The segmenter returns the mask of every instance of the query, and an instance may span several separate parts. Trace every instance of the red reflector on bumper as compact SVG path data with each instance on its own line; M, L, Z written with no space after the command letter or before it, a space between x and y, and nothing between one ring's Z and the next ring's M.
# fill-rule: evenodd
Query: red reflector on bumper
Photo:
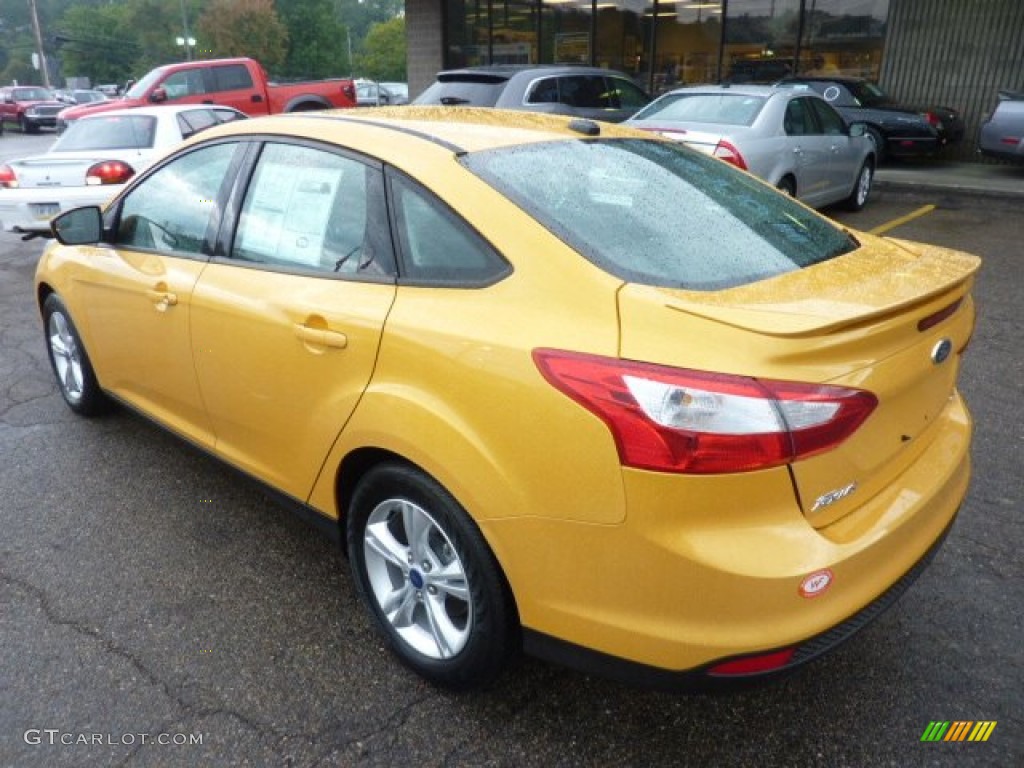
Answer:
M751 656L722 663L708 669L708 674L724 676L737 675L750 675L780 669L789 663L795 652L795 647L776 652L762 655Z

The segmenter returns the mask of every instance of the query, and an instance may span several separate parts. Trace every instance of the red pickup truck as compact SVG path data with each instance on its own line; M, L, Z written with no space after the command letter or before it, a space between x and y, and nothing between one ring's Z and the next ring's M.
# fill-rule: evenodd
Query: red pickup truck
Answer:
M251 116L280 113L356 106L355 84L351 79L335 79L272 85L260 64L248 57L183 62L162 66L152 70L130 88L123 98L71 107L61 112L58 118L58 130L62 130L72 121L84 115L108 110L164 103L213 103L233 107Z

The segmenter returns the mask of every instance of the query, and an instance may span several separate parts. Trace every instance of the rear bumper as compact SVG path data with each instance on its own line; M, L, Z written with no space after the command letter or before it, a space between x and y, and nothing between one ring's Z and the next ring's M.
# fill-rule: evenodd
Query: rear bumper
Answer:
M766 650L753 654L721 658L691 670L674 671L634 662L560 640L533 630L524 630L524 651L530 655L590 674L644 688L680 692L709 692L739 689L787 675L799 667L828 653L849 639L880 616L898 600L916 580L932 561L944 542L955 521L954 517L926 553L901 577L884 592L866 606L835 626L795 644ZM724 674L714 671L721 665L755 657L769 656L784 652L788 655L788 661L768 671L743 674Z

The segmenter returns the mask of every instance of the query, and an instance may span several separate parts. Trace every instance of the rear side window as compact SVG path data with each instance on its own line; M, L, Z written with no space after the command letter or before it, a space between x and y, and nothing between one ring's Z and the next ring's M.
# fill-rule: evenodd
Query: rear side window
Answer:
M703 291L718 290L751 283L822 262L857 248L857 242L830 222L752 178L718 161L671 142L637 139L560 141L469 153L460 162L513 201L585 258L621 279L644 284Z
M787 105L784 117L784 129L787 135L794 136L812 135L818 132L810 104L811 98L798 98L790 101Z
M396 215L398 237L402 259L402 276L414 282L472 286L492 282L509 272L509 265L471 227L434 196L409 180L397 174L390 174L390 182L393 208Z
M213 83L214 91L223 91L247 89L253 87L252 79L248 69L243 64L212 67L211 72Z
M613 107L610 96L604 77L600 75L574 75L559 77L560 102L577 108L606 109Z

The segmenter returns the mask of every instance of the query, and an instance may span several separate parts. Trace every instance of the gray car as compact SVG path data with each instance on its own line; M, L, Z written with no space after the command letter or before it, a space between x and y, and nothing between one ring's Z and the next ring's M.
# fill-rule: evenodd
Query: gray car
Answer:
M633 127L648 130L685 143L748 171L811 206L820 207L839 202L854 210L860 210L867 201L873 180L876 158L875 148L861 123L847 124L834 108L813 92L766 86L746 85L722 85L678 89L661 96L626 122Z
M1016 92L1008 90L1003 90L998 93L998 102L992 114L982 123L979 140L979 149L982 154L1002 159L1024 161L1024 92Z
M431 105L491 107L568 115L610 122L621 122L650 102L650 97L624 73L601 68L563 65L536 66L494 65L443 71L438 74L436 81L414 100L414 104Z

